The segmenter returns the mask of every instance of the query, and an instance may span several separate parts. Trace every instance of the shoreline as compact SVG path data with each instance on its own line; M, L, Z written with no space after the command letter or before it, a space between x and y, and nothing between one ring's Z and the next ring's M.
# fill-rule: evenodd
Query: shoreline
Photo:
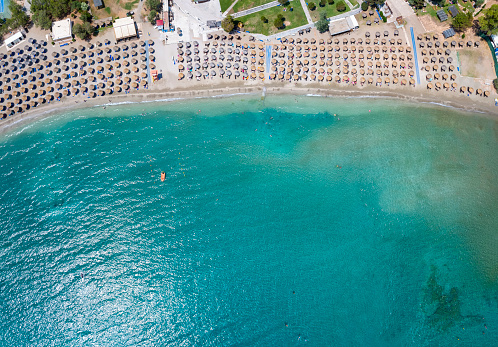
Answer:
M182 89L173 89L153 90L132 94L109 95L103 98L88 99L81 96L57 102L46 104L18 115L0 121L0 135L20 127L28 125L33 122L47 118L65 111L70 111L92 107L108 107L129 104L134 104L158 102L169 102L217 97L231 97L239 95L256 95L265 93L265 96L280 95L291 95L315 97L394 99L408 102L421 103L434 106L450 108L469 113L473 113L482 117L498 120L498 109L484 103L466 99L464 103L456 98L460 95L456 93L450 97L441 93L439 100L433 100L419 89L409 90L404 88L403 93L393 90L381 90L375 87L358 89L346 88L319 88L320 84L306 86L292 85L278 85L278 82L266 85L251 86L245 85L236 86L232 85L220 85L216 88L208 88Z

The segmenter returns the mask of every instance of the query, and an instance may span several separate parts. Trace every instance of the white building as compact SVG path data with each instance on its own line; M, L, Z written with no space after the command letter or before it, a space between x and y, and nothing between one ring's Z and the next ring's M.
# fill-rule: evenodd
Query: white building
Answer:
M134 20L130 17L126 17L124 18L116 19L113 26L116 40L117 41L128 38L133 37L137 37L137 33L135 24Z
M53 22L52 27L52 32L51 36L53 41L55 42L68 41L72 39L72 28L70 19L64 19L64 20Z
M356 19L353 15L333 21L332 20L329 24L329 31L332 36L352 31L360 27Z
M18 32L16 33L5 40L5 43L7 50L10 50L25 40L25 37L23 33L22 32Z

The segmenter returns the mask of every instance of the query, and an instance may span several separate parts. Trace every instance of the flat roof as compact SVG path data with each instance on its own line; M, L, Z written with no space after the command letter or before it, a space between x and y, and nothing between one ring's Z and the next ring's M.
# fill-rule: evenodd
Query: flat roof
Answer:
M20 42L20 41L24 40L24 35L20 32L18 32L6 39L5 40L5 44L8 45L16 41Z
M70 19L63 19L65 20L57 21L52 23L52 36L53 40L59 40L68 38L72 37L72 32L71 23Z
M336 35L347 32L353 30L359 26L357 21L355 17L353 16L350 16L329 22L329 31L331 35Z
M135 24L134 20L130 17L126 17L124 18L116 19L113 25L116 39L117 40L134 36L137 36Z

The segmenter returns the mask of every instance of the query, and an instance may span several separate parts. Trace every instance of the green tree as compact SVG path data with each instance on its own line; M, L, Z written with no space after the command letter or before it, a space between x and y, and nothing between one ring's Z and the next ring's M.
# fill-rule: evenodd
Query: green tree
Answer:
M261 21L264 23L268 23L268 19L264 16L261 16Z
M80 17L81 20L85 22L91 22L93 18L91 14L87 11L83 11L83 12Z
M362 2L361 7L362 11L367 11L368 9L368 4L366 2Z
M485 0L475 0L474 7L477 8L481 7L484 3Z
M425 0L409 0L409 4L416 9L421 9L425 7Z
M493 81L493 85L496 91L498 91L498 79L494 79Z
M479 22L480 30L487 35L498 34L498 5L494 4L488 9L483 11L484 15L479 18Z
M288 4L289 1L287 0L278 0L278 1L281 5L285 5Z
M86 22L82 24L75 24L72 29L74 34L79 38L83 40L88 38L93 34L94 30L93 26L90 23Z
M162 4L161 0L146 0L146 7L150 10L155 10L156 12L160 12L162 8Z
M473 22L473 17L472 13L468 12L467 13L459 12L452 20L452 27L457 31L463 31L471 27Z
M233 17L229 15L222 20L221 25L224 30L229 33L234 29L235 25L235 23Z
M436 5L440 7L443 7L444 5L446 0L432 0L432 2Z
M81 9L81 2L79 1L71 1L70 4L71 11L77 11Z
M325 1L327 0L320 0L319 5L321 7L325 7L327 2Z
M81 2L81 3L80 7L82 11L88 11L89 7L89 5L85 2Z
M339 1L336 5L336 7L337 11L342 12L344 12L347 8L344 2L343 1Z
M378 5L382 5L384 4L386 0L366 0L367 4L371 7L373 8L377 6Z
M156 10L151 10L148 15L148 17L147 17L149 22L154 25L156 22L157 13Z
M32 16L32 20L34 24L43 29L47 30L51 29L52 23L52 21L49 15L49 14L45 12L47 11L42 10L35 12Z
M49 16L51 20L57 19L61 19L65 17L70 14L72 10L71 7L71 1L67 0L31 0L31 6L30 10L32 15L39 11L45 11Z
M284 18L282 14L278 14L277 18L274 21L274 25L277 29L281 29L284 28Z
M328 21L326 12L325 11L320 13L320 19L316 22L315 26L320 33L324 33L324 32L328 31L329 27L329 23Z
M327 0L327 1L329 5L333 5L335 1L333 0Z
M15 2L10 2L9 5L9 9L11 13L11 17L8 21L9 26L12 30L13 29L21 27L25 27L30 22L30 18L29 17L24 11L22 6Z
M309 2L308 4L308 8L310 11L314 11L316 8L316 6L314 2Z

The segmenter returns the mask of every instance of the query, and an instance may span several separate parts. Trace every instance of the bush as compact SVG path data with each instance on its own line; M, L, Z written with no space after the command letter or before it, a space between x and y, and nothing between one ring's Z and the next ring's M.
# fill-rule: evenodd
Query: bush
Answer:
M493 85L496 91L498 91L498 79L494 79L493 81Z
M279 14L275 20L274 22L274 26L278 29L280 29L284 28L284 18L282 14Z
M148 20L151 24L155 25L156 21L157 13L155 10L151 10L149 13L149 14L147 18Z
M380 15L381 17L383 22L386 23L387 22L387 18L385 16L382 11L380 11Z
M285 5L290 1L286 0L278 0L278 1L281 5Z
M314 11L316 8L316 7L315 3L311 2L309 3L308 4L308 8L310 11Z
M319 5L321 7L325 7L326 3L327 4L326 0L320 0Z
M344 2L343 1L339 1L336 5L336 7L337 11L342 12L344 12L346 10L346 6Z
M367 11L368 9L368 4L366 2L362 2L361 7L362 11Z
M268 19L264 16L261 16L261 21L264 23L268 23Z
M465 34L466 33L462 34L462 37L461 35L462 39L465 39Z
M333 5L335 1L333 0L328 0L328 4L331 5Z

